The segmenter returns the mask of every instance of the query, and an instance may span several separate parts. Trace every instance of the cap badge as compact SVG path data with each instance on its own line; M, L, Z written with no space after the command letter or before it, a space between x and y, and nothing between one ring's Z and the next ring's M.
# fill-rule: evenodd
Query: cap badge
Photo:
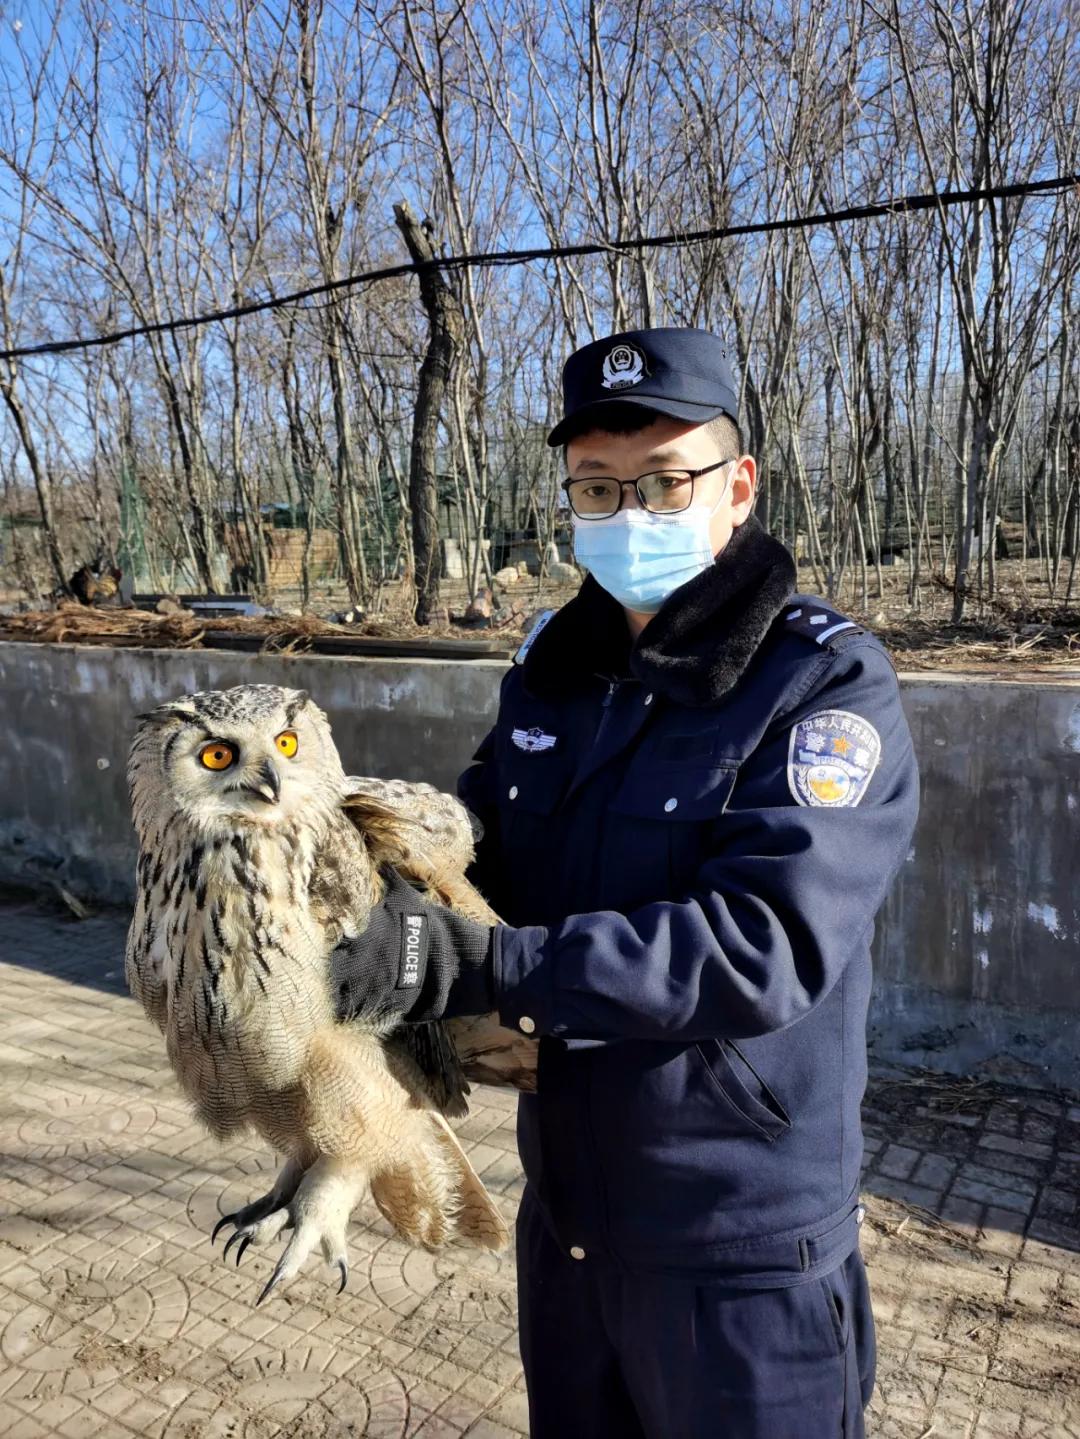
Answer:
M605 358L603 364L603 386L610 390L621 390L638 384L648 374L644 355L635 345L621 344L614 347Z

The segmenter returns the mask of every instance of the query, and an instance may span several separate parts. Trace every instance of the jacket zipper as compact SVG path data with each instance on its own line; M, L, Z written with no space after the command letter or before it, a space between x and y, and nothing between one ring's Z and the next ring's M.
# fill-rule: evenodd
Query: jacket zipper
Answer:
M599 744L609 717L614 696L619 686L619 680L610 677L607 682L607 690L601 702L600 717L594 737L594 748Z

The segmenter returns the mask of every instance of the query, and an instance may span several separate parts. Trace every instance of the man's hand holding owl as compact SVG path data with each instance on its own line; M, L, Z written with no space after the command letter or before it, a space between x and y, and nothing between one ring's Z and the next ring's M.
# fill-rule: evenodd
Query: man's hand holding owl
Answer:
M360 936L341 940L330 957L338 1020L380 1015L397 1016L411 1022L489 1013L494 1007L493 949L495 928L466 918L429 901L389 865L381 871L387 886L383 900L372 909L367 927Z

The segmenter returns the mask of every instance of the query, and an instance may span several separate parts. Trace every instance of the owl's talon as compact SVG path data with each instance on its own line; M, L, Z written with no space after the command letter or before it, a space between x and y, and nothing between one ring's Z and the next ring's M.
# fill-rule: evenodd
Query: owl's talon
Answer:
M223 1259L227 1259L230 1250L234 1243L240 1241L235 1260L236 1267L240 1266L240 1261L247 1246L251 1243L254 1236L249 1228L237 1228L228 1240L223 1251Z
M222 1228L231 1223L235 1223L237 1219L237 1214L233 1213L221 1217L214 1227L211 1237L211 1244L214 1245L217 1237ZM225 1252L227 1253L228 1245L227 1243Z
M283 1224L266 1226L261 1222L274 1216L290 1203L304 1174L303 1165L290 1158L281 1169L270 1192L233 1212L219 1218L212 1231L211 1240L212 1246L223 1228L229 1224L235 1225L235 1232L225 1244L224 1257L228 1255L232 1243L247 1234L253 1242L258 1243L277 1236ZM270 1231L264 1234L259 1231L265 1228Z
M307 1171L289 1206L255 1225L254 1242L259 1243L277 1235L289 1223L293 1232L257 1302L261 1304L277 1286L290 1282L300 1271L313 1250L320 1248L326 1262L337 1269L340 1276L337 1293L344 1293L348 1280L345 1232L349 1217L367 1183L366 1169L352 1161L322 1156Z
M283 1255L276 1266L269 1279L256 1301L256 1306L260 1305L268 1296L278 1283L281 1276L282 1266L285 1256Z

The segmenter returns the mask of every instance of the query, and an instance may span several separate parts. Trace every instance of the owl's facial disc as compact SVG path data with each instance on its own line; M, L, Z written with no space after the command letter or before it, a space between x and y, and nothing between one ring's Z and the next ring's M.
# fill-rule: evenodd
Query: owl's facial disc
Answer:
M227 794L237 793L254 796L259 802L276 805L281 798L282 778L276 761L268 756L252 758L242 750L240 744L234 740L214 738L200 745L196 756L198 764L215 774L231 773L223 788ZM299 749L299 741L295 730L284 730L275 737L275 745L279 754L287 760L295 759Z
M148 735L158 735L161 770L178 819L193 824L204 838L227 838L246 828L292 828L299 819L308 829L330 819L339 804L344 778L326 719L304 692L265 686L244 686L189 696L153 714Z

